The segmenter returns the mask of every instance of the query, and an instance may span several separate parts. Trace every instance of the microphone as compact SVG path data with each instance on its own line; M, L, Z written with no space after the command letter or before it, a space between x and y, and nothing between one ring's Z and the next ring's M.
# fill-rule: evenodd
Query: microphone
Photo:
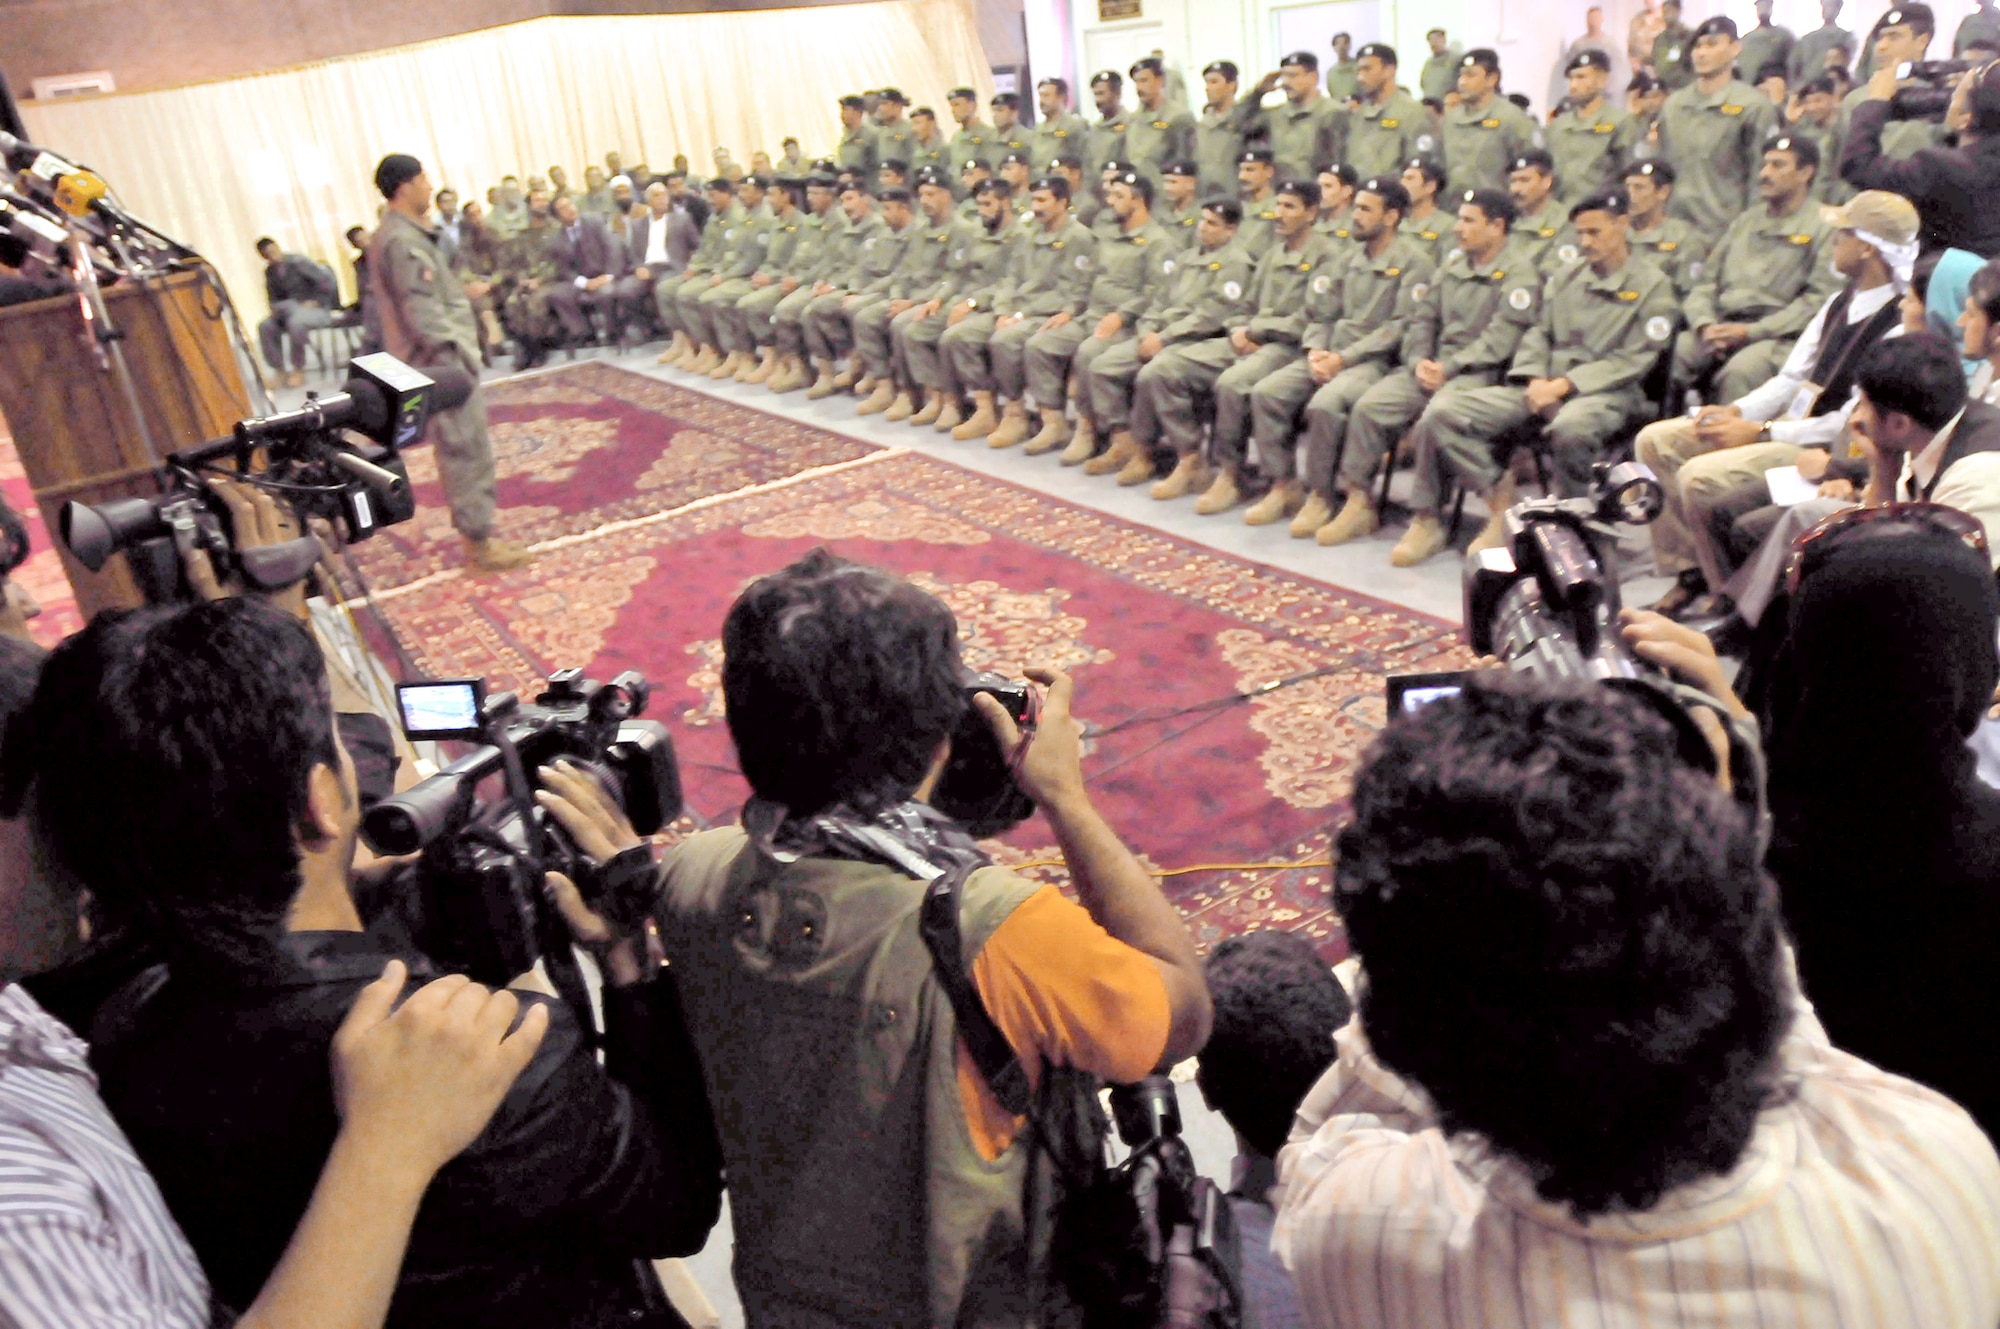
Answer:
M39 199L86 224L95 239L105 238L102 224L90 215L129 229L139 229L139 224L108 197L108 186L95 172L6 132L0 130L0 155L4 155L8 170L26 179Z

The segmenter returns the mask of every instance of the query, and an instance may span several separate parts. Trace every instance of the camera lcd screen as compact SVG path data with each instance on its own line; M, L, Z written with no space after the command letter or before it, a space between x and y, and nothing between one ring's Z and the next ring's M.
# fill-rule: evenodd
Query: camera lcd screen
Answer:
M461 738L478 736L484 696L483 680L472 679L397 685L397 693L406 735L413 739Z
M1390 716L1410 714L1433 702L1456 695L1463 690L1467 674L1462 672L1392 675L1386 677L1386 694Z

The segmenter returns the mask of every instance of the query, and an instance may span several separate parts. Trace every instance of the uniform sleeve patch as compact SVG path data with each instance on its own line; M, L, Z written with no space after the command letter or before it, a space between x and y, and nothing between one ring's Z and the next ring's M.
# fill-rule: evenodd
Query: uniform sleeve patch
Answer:
M1665 316L1654 316L1645 324L1645 331L1648 338L1655 342L1664 342L1668 337L1671 330L1671 323Z
M1566 264L1575 262L1579 256L1578 246L1566 244L1558 248L1558 258Z
M1415 284L1411 291L1411 298L1415 301L1422 301L1427 297L1429 290L1428 284L1422 283Z
M1508 305L1516 311L1526 311L1532 303L1532 296L1526 287L1518 287L1508 294Z
M1243 288L1239 282L1231 280L1224 283L1222 291L1226 298L1232 300L1239 299L1243 293Z
M1089 256L1079 254L1074 262L1078 271L1088 271L1091 265Z
M1433 135L1425 134L1418 137L1415 144L1419 152L1428 152L1433 149L1435 142Z
M1174 260L1170 258L1163 260L1161 267L1161 271L1163 275L1170 275L1175 271L1177 266Z
M1331 288L1331 277L1323 274L1312 281L1312 292L1317 295L1325 295Z

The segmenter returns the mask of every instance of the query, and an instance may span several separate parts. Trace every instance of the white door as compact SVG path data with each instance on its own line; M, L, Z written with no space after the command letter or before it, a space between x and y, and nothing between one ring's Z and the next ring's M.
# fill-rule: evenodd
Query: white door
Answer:
M1383 17L1378 0L1324 0L1320 3L1273 6L1270 12L1275 49L1278 58L1295 51L1310 51L1318 57L1323 70L1333 62L1332 39L1336 33L1347 32L1352 38L1351 51L1383 38Z
M1157 21L1086 30L1083 35L1085 67L1080 71L1076 96L1079 112L1094 120L1088 80L1099 72L1108 70L1117 71L1126 83L1126 105L1134 104L1130 90L1129 68L1135 61L1166 45L1165 25Z

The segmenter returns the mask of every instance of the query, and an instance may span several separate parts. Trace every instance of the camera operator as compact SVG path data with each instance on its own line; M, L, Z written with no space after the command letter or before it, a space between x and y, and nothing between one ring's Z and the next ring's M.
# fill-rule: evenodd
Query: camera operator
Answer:
M737 1284L750 1326L1021 1325L1030 1317L1023 1210L1028 1151L1024 1119L1007 1112L972 1062L917 925L928 873L986 859L968 833L930 806L968 706L955 622L947 606L899 577L818 551L749 587L725 620L723 685L732 740L753 793L741 826L706 832L679 845L666 862L661 928L709 1088L728 1168ZM1089 801L1067 675L1031 670L1049 693L1029 737L989 694L973 700L1053 831L1082 904L988 863L965 879L959 910L965 973L1031 1081L1044 1088L1075 1082L1056 1067L1126 1083L1195 1053L1206 1037L1212 1011L1194 947L1177 912Z
M1841 178L1856 190L1885 190L1905 196L1916 205L1921 219L1920 243L1926 255L1957 247L1990 258L2000 255L2000 62L1965 72L1958 82L1945 115L1945 128L1957 134L1956 146L1927 145L1900 159L1884 151L1883 140L1897 86L1895 65L1878 68L1865 87L1863 99L1852 106L1838 168Z
M96 1093L82 1042L30 994L80 946L80 901L56 875L35 870L26 823L0 819L0 1165L8 1179L8 1202L0 1210L0 1323L30 1329L88 1321L192 1329L222 1321L196 1258L145 1170ZM355 1003L332 1040L333 1078L341 1125L308 1207L276 1268L236 1324L240 1329L368 1329L383 1322L417 1206L435 1172L477 1135L534 1053L546 1029L546 1014L531 1010L510 1035L518 1000L451 976L429 984L390 1014L408 970L393 960ZM45 656L37 646L0 637L0 726L27 705Z
M336 731L323 658L306 627L255 596L100 616L51 656L8 763L33 775L33 822L55 870L92 894L109 928L133 931L165 958L104 1001L89 1029L104 1098L153 1174L224 1301L242 1305L269 1274L336 1136L326 1049L360 991L394 957L426 975L428 960L364 929L349 890L360 805L352 766ZM549 1006L547 1037L488 1127L441 1173L418 1218L388 1321L392 1325L544 1326L677 1323L644 1259L699 1250L719 1211L719 1171L711 1128L670 997L628 957L609 967L605 1000L607 1059L602 1069L567 1006ZM607 805L572 787L573 816L602 823Z
M1633 694L1598 684L1484 678L1390 723L1363 765L1335 855L1335 900L1360 961L1359 1014L1339 1035L1340 1058L1306 1097L1281 1164L1274 1248L1292 1271L1310 1324L1351 1326L1586 1322L1887 1324L1986 1329L2000 1320L2000 1159L1973 1119L1943 1096L1834 1048L1799 990L1752 820L1713 778L1683 761L1668 717ZM1694 635L1653 615L1653 629Z

